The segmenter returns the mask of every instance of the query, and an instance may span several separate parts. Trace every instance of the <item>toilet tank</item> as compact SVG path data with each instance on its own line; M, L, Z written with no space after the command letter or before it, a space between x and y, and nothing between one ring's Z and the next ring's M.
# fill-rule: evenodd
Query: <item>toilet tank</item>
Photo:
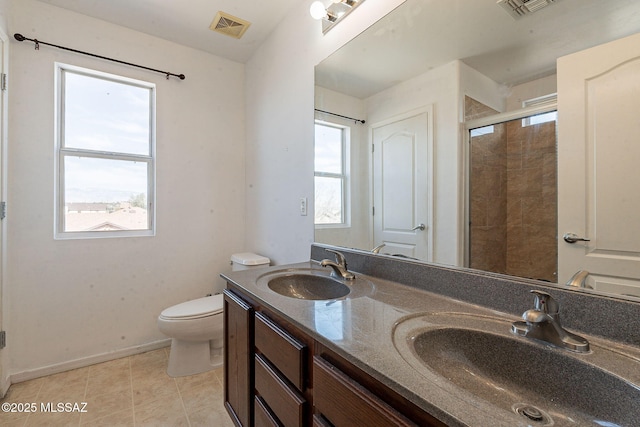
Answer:
M270 263L270 259L266 257L252 253L245 252L247 253L242 253L232 254L231 259L232 271L238 271L256 267L267 267Z

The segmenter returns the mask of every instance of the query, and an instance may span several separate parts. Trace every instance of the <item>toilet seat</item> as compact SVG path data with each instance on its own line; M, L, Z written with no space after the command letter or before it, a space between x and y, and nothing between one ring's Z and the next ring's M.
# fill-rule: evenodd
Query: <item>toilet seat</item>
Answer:
M186 320L202 318L220 313L223 311L223 295L221 294L215 295L192 300L172 306L162 311L159 317L164 320Z

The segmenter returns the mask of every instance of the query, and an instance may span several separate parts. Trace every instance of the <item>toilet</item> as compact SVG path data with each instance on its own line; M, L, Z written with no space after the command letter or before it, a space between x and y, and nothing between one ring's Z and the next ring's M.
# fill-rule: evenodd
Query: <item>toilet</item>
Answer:
M170 307L162 311L157 320L159 331L172 338L167 374L172 377L193 375L214 369L222 365L223 361L223 294L218 294L184 302ZM251 253L239 253L231 256L232 271L245 270L251 268L268 266L270 262L268 258Z

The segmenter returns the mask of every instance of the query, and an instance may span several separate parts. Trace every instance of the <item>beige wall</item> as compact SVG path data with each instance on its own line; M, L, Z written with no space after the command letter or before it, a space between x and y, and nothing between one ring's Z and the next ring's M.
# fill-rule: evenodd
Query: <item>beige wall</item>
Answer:
M7 280L4 305L7 331L11 341L7 370L18 380L114 357L163 342L166 338L156 329L157 314L167 306L222 289L219 273L229 269L229 255L248 249L271 257L276 264L308 259L309 245L313 240L313 215L299 216L299 198L313 196L313 65L403 1L367 2L327 36L320 33L320 23L308 16L310 1L299 5L268 39L249 62L244 65L32 0L12 1L8 11L0 9L0 20L9 19L7 31L144 65L163 66L188 76L181 81L96 59L44 47L37 52L28 44L11 43L9 179L10 230L8 234ZM147 238L53 241L53 68L57 61L157 83L157 237Z
M308 260L310 245L314 239L313 215L301 216L299 211L300 197L307 197L310 203L313 199L314 123L314 66L405 0L366 1L324 36L321 31L321 22L313 20L308 12L312 0L307 0L295 7L246 64L246 110L247 114L246 165L246 213L247 219L246 248L269 257L277 264ZM314 206L309 203L310 213Z
M167 338L157 330L157 316L165 307L223 289L219 273L228 269L231 253L244 251L244 65L39 2L22 0L13 3L8 31L57 44L186 74L186 80L167 79L162 75L43 46L36 52L32 43L11 41L9 102L8 193L7 277L5 300L6 327L9 338L10 371L20 379L103 357L116 357L118 352L135 351ZM156 83L157 91L157 235L153 237L55 241L53 237L54 143L54 65L56 61Z

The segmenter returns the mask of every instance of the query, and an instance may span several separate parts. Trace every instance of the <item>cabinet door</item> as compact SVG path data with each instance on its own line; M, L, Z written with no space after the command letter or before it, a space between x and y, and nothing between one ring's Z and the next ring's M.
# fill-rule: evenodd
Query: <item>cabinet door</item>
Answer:
M224 336L225 406L236 425L247 427L253 425L253 398L252 394L253 362L253 308L230 290L224 290Z

